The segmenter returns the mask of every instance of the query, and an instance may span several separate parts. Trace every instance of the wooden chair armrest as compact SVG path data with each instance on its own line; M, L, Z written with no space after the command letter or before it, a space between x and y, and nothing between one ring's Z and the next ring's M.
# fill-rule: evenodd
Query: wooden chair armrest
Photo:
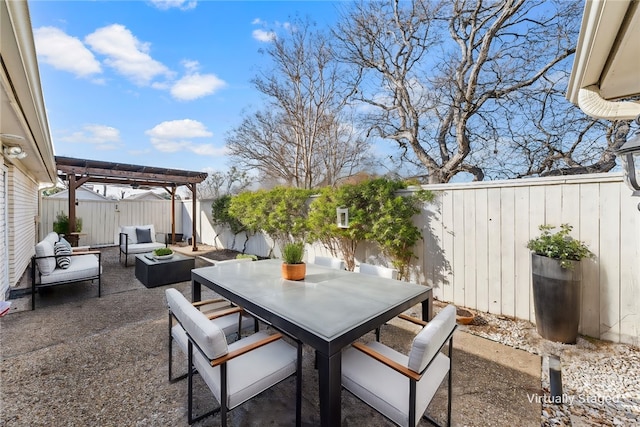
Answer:
M410 322L418 325L425 326L429 323L421 319L419 319L415 317L403 314L399 314L397 317Z
M222 364L227 362L232 359L254 350L258 348L280 339L283 337L281 333L276 333L256 342L250 344L211 361L211 366L214 367Z
M72 256L79 255L96 254L94 255L100 254L100 251L92 250L87 250L85 251L72 251L72 253L68 255L61 255L64 256Z
M207 314L207 319L211 320L231 314L244 312L243 311L243 309L239 307L230 307L232 308L223 309Z
M201 307L201 306L215 303L227 301L226 299L222 298L214 298L216 299L211 299L200 301L194 302L191 304L195 307Z
M352 347L362 352L389 367L393 369L399 373L415 381L419 381L422 375L409 369L409 368L398 363L381 354L369 347L361 343L353 343Z

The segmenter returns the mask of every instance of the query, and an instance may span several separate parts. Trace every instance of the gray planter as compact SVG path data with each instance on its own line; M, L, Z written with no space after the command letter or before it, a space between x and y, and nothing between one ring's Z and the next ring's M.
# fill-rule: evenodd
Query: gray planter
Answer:
M574 265L573 269L561 268L559 260L537 255L532 252L533 296L537 331L544 338L552 341L572 344L576 342L580 317L581 271L579 262L571 261Z

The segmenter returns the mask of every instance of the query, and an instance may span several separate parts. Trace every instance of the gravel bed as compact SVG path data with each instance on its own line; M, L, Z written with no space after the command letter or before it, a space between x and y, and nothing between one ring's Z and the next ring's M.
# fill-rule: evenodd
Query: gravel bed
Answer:
M484 313L477 315L472 324L460 326L461 330L542 356L541 382L544 396L531 395L531 399L539 399L542 404L541 426L633 426L640 425L640 348L629 345L601 341L588 337L579 336L576 345L570 345L552 342L541 338L532 322ZM549 380L549 355L560 357L561 365L562 395L557 398L551 398Z

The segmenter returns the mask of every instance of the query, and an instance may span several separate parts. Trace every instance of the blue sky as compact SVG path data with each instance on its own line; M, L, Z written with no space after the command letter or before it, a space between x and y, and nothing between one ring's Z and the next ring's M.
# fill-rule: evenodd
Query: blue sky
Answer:
M294 15L309 16L321 26L335 21L337 15L335 3L323 1L56 1L36 0L29 3L42 84L55 155L208 172L228 169L229 163L225 155L225 134L239 124L243 111L261 105L261 96L249 82L269 60L258 51L267 46L274 34L287 30L287 24Z

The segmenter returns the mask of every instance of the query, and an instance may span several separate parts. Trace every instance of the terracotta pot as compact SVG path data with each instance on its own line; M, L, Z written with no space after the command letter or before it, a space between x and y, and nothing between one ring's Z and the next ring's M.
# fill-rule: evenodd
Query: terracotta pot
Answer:
M282 277L287 280L303 280L305 276L306 272L306 264L303 263L299 264L289 264L283 263L281 269L282 273Z

